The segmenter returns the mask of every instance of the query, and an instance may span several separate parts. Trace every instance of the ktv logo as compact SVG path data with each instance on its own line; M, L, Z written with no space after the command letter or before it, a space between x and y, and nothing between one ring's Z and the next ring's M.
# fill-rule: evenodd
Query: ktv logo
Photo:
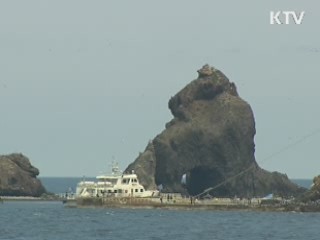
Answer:
M276 24L286 24L286 25L290 24L294 24L298 25L302 24L305 14L305 11L300 12L292 11L271 11L270 14L270 23L271 25Z

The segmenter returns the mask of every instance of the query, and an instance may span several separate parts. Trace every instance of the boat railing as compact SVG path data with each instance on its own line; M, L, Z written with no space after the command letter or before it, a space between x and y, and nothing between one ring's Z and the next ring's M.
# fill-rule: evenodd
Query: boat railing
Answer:
M93 181L82 181L77 184L79 185L84 185L95 184L95 182Z
M97 182L97 185L100 186L110 186L113 184L110 182Z

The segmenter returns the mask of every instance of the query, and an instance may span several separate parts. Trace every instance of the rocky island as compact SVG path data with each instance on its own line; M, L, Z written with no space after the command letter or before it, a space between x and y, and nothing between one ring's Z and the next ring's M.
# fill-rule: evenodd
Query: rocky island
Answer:
M127 167L126 171L135 170L145 188L153 189L160 185L163 187L163 192L174 192L188 194L195 196L211 188L210 195L218 197L232 197L236 196L248 198L262 196L272 193L283 197L296 196L306 191L290 181L286 175L278 172L270 172L260 168L255 159L255 148L254 137L256 133L254 115L250 105L239 96L236 85L232 82L220 71L206 64L198 72L198 77L186 86L169 100L168 106L173 116L172 120L166 124L166 129L148 143L145 150ZM182 186L181 181L183 175L186 175L186 184Z
M12 154L8 155L0 155L0 196L27 196L38 197L47 192L37 177L39 174L39 170L31 165L30 161L27 157L22 154Z

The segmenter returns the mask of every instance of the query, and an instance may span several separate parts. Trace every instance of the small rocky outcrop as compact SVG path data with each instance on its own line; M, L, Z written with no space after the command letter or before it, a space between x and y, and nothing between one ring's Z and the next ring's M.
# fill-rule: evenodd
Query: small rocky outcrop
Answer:
M28 158L21 154L12 154L8 155L0 155L0 195L5 196L31 196L38 197L42 194L47 192L37 177L39 174L39 170L33 166L31 164Z
M275 172L271 173L260 168L257 163L254 156L255 148L254 140L255 130L255 124L253 112L249 104L239 97L236 86L220 71L206 64L198 72L198 78L190 83L174 96L170 100L168 105L174 118L166 124L166 129L149 142L144 152L140 154L134 162L128 166L126 171L136 170L142 184L147 188L151 189L161 184L164 192L173 192L188 193L192 195L196 195L213 186L210 195L232 197L236 195L242 197L262 196L272 193L283 196L297 195L305 190L289 181L286 175ZM186 185L181 184L182 174L186 174Z
M303 203L304 202L315 201L320 201L320 175L319 175L315 177L314 176L313 183L311 189L306 192L302 198Z
M311 188L311 192L312 192L316 195L319 200L320 198L320 175L319 175L315 177L314 176L313 183L313 184Z

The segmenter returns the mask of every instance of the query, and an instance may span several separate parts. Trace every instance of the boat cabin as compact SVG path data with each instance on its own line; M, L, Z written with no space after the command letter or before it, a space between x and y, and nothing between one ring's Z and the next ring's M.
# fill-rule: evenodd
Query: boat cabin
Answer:
M115 168L112 168L112 175L101 175L96 177L98 181L94 182L90 182L82 181L78 183L76 193L76 197L142 197L155 196L157 191L146 191L143 186L139 182L138 177L133 171L130 173L122 173Z

